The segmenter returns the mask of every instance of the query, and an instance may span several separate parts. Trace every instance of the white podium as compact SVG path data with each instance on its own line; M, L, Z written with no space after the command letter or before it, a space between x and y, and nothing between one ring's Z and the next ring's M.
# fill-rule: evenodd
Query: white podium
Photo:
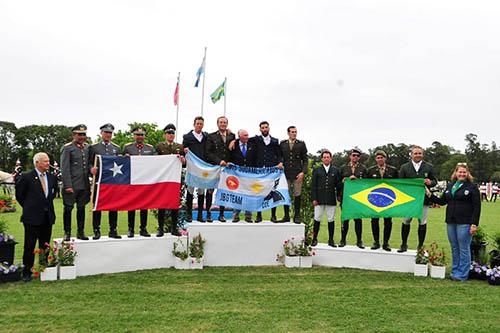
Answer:
M209 266L254 266L281 265L281 263L276 261L277 255L282 253L282 245L285 240L293 238L300 239L304 237L304 225L291 223L272 223L267 221L259 223L249 223L241 222L235 223L229 222L223 223L219 222L207 223L192 222L188 228L190 239L200 233L205 240L206 238L205 250L204 265Z
M91 240L86 241L75 239L75 249L77 253L75 260L76 272L77 276L96 275L96 274L126 272L146 269L165 268L174 266L174 256L172 255L173 243L179 238L166 233L164 237L156 237L154 234L150 237L144 237L136 235L132 239L122 235L122 239L115 239L106 237L102 237L98 240ZM184 245L187 243L187 237L183 236ZM61 242L62 238L55 241Z
M313 265L343 268L341 267L350 268L396 272L413 273L416 254L416 250L409 250L403 253L397 253L396 248L389 252L382 249L372 250L368 247L361 249L355 246L349 246L333 248L325 244L318 244L318 246L314 247L316 254L313 258Z

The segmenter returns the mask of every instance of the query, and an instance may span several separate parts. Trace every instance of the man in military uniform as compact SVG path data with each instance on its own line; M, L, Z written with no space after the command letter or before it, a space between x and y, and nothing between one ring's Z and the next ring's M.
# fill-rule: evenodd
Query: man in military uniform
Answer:
M64 240L69 241L71 237L71 224L72 210L75 203L77 207L77 238L83 240L88 240L84 233L85 213L85 206L89 201L90 192L89 173L89 145L85 142L87 138L86 135L87 127L82 124L76 126L72 129L73 137L73 141L64 145L61 151L60 159L63 184L63 200L64 210L63 214L64 232Z
M376 164L367 170L367 178L382 179L394 179L398 178L398 172L396 168L390 165L386 164L387 154L382 150L376 150L375 155ZM383 243L382 248L387 251L391 251L389 244L389 240L391 235L392 227L392 218L388 217L384 219L384 228ZM371 221L372 232L374 240L374 244L370 249L375 250L380 248L380 237L379 218L372 218Z
M185 163L184 150L182 145L175 142L174 143L176 128L173 124L169 124L164 127L165 138L166 142L161 142L157 145L156 150L158 155L177 155L183 164ZM170 209L171 224L171 235L180 236L180 232L179 232L177 227L178 223L178 215L179 209ZM164 233L165 217L166 213L166 209L158 209L158 231L156 235L158 237L163 237Z
M350 162L340 167L340 171L342 180L343 183L347 177L352 180L366 177L367 171L365 166L359 162L361 154L360 150L355 148L350 151ZM355 229L357 240L357 246L362 249L364 248L362 237L362 219L354 219L355 223ZM342 247L346 245L346 239L349 227L349 220L344 220L342 223L341 236L341 240L338 247Z
M218 131L208 134L207 147L207 155L209 163L217 165L226 166L230 156L229 144L235 139L235 135L227 129L228 123L228 119L224 116L217 118L217 123ZM207 189L207 214L210 214L211 199L209 204L208 197L210 192L210 199L213 195L214 189ZM219 206L219 222L226 222L224 216L225 206Z
M256 152L255 148L249 141L249 135L247 131L241 128L238 132L238 139L234 142L233 148L230 152L229 162L240 166L255 167L255 157ZM233 212L233 218L232 222L236 223L240 221L239 214L240 216L240 210L235 209ZM252 220L252 213L249 211L245 211L245 221L251 224Z
M204 124L204 118L200 116L195 117L193 125L194 129L183 136L183 141L182 145L186 153L188 150L204 161L207 161L207 155L206 148L208 137L208 133L202 131ZM186 219L189 223L192 221L192 212L194 193L194 187L188 186L188 192L186 196ZM198 207L198 213L197 220L200 222L206 222L203 218L203 209L205 198L205 189L197 189ZM212 202L212 194L207 192L207 204ZM207 207L207 222L212 222L212 217L208 214L209 210Z
M287 130L289 138L288 140L283 140L280 144L281 151L283 159L284 170L288 185L290 194L293 194L294 202L294 223L300 223L301 192L303 179L308 170L308 160L306 143L297 139L297 130L295 126L289 126ZM281 222L290 222L290 216L289 212L290 206L284 204L284 216Z
M108 123L100 127L102 141L94 144L90 146L90 160L93 164L97 155L104 156L117 156L121 154L121 150L120 147L111 141L112 136L114 129L114 125ZM121 237L117 231L117 211L109 211L108 216L110 228L109 233L109 238L121 239ZM95 240L100 239L101 235L100 229L102 212L100 211L93 211L93 224L94 234L93 239ZM91 168L91 174L97 174L97 168Z
M61 196L61 192L60 192L62 181L61 170L60 172L59 164L56 162L58 161L54 161L54 167L53 165L54 170L53 173L57 180L57 185L55 197L58 198L62 197Z
M156 155L156 150L152 145L144 143L146 133L144 129L140 127L132 129L134 136L134 142L129 143L124 146L123 151L123 155L127 156L144 155ZM148 211L149 210L145 209L140 211L140 235L144 237L150 237L150 235L147 231L147 223ZM135 211L128 211L128 232L127 236L130 238L134 237L135 217Z
M314 218L312 246L316 246L318 242L317 239L320 228L321 219L326 212L327 216L328 226L328 232L329 236L328 241L328 245L332 247L336 247L334 240L334 219L337 199L337 195L341 190L342 183L339 169L331 164L332 155L330 151L324 150L321 154L322 166L320 166L314 170L312 175L311 194L312 203L314 207Z
M436 186L437 181L433 167L430 163L423 161L424 152L422 148L418 146L414 146L411 150L411 161L406 163L401 166L399 173L399 178L424 178L425 185L429 188ZM424 197L422 218L417 221L419 221L418 236L418 246L420 249L423 245L426 237L428 211L430 204L430 199L426 196ZM402 243L398 253L406 252L408 248L407 242L410 230L410 224L413 218L405 218L403 221L401 233L402 239Z
M255 167L274 167L283 168L282 158L282 154L278 139L273 137L269 133L269 124L267 121L263 121L259 124L261 135L257 135L250 139L250 143L256 148L256 156ZM271 222L277 223L276 212L276 207L271 209ZM258 212L255 222L262 222L262 213Z

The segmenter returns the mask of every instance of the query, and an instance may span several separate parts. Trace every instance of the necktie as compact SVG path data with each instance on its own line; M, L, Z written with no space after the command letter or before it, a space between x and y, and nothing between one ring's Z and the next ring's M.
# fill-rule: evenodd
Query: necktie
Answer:
M45 173L44 173L40 175L40 180L45 197L47 192L46 189L45 177Z
M246 144L243 144L242 147L242 149L241 149L243 157L246 157L247 151Z

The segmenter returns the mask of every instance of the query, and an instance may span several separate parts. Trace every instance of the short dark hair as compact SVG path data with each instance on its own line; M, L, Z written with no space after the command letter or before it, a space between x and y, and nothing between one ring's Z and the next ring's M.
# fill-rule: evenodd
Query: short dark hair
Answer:
M218 125L218 121L223 118L227 120L228 120L226 116L221 116L217 118L216 122Z
M260 121L259 127L261 127L263 125L268 125L269 127L269 123L266 121L262 121L261 123Z
M197 120L200 120L204 122L204 118L202 116L198 116L194 118L194 120L193 124L195 124Z
M287 133L289 133L291 129L296 129L296 127L292 125L287 128Z
M323 151L322 149L321 156L322 159L324 154L329 154L331 158L332 156L332 154L329 150L325 149Z

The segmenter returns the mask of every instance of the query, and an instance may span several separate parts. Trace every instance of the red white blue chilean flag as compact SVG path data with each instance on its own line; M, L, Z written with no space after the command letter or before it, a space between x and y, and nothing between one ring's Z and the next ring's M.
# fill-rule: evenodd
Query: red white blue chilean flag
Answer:
M99 180L94 207L96 211L106 211L110 210L121 211L162 208L167 209L178 209L180 205L181 162L176 155L160 155L156 156L100 156Z

